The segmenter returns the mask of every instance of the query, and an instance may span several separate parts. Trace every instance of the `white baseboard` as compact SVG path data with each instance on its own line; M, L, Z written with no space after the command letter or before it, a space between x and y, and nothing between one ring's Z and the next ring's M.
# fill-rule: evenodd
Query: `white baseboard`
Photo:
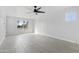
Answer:
M48 36L52 38L55 38L61 40L67 41L72 43L79 44L79 42L78 41L70 40L69 38L69 40L65 38L61 37L58 37L54 35L43 34L39 34L39 35Z
M40 35L47 36L53 38L55 38L61 40L67 41L72 43L79 44L79 41L70 40L69 38L69 40L65 38L61 37L58 37L54 35L42 34L37 34ZM5 38L4 38L0 41L0 45L1 45ZM34 33L28 33L31 34L36 34ZM22 33L22 35L23 35L23 34Z

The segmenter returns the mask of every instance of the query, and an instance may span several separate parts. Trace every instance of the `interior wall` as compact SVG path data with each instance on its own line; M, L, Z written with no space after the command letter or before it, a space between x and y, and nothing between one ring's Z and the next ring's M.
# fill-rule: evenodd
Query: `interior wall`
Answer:
M33 27L34 27L33 20L34 19L34 15L32 15L32 13L30 14L28 12L32 12L31 8L32 9L32 7L31 6L6 6L2 8L5 8L4 12L5 11L6 16L11 16L11 17L9 17L9 19L6 20L7 23L6 25L6 28L8 27L8 29L5 30L8 30L6 32L7 37L9 35L23 34L23 33L32 32L34 31L34 28ZM20 19L20 18L22 19L23 18L25 19L26 18L26 19L29 19L29 23L30 25L29 25L30 29L27 31L28 30L22 29L22 30L17 30L17 27L16 27L17 25L16 25L16 22L17 22L16 18L19 18ZM14 17L15 19L11 19L11 17ZM9 27L7 26L8 23ZM31 22L31 24L30 23ZM11 26L13 26L11 27ZM30 21L31 20L31 21ZM13 24L13 25L12 24ZM12 28L13 27L13 28Z
M49 7L45 6L43 8L42 6L42 11L43 9L46 13L45 14L41 14L37 15L36 20L36 26L35 30L36 28L35 32L38 33L51 36L51 37L55 37L55 38L64 40L73 42L78 43L79 43L79 7L74 6L76 7L61 6L55 6L51 7L53 6L47 6ZM65 15L66 13L70 12L73 11L77 13L77 17L75 21L71 22L69 22L65 21Z
M34 31L34 20L32 19L28 19L24 18L16 17L7 16L6 19L6 34L7 36L11 36L21 34L33 33ZM28 21L27 28L17 28L18 23L16 22L19 20L23 20Z
M3 13L4 9L4 8L1 7L0 10L0 46L5 38L6 32L6 19L4 11Z
M25 18L33 19L34 17L34 15L27 13L33 10L31 10L32 8L33 7L25 6L0 6L0 45L2 43L6 36L6 16L18 17Z
M5 17L7 16L20 17L24 18L35 19L35 33L37 33L47 35L61 39L71 41L78 43L79 43L79 7L74 6L76 7L59 6L52 6L54 7L50 6L42 6L42 9L40 9L46 12L45 14L40 14L36 15L32 13L29 13L29 12L34 10L32 10L32 6L30 7L25 6L27 7L25 7L21 6L23 7L18 6L20 7L17 7L13 6L15 7L9 6L5 7L7 6L3 7L0 7L0 39L1 41L3 36L4 38L6 33L6 28L5 23L6 25ZM76 21L72 22L66 22L65 20L65 16L64 18L65 14L66 13L71 11L76 11L77 12L77 16Z

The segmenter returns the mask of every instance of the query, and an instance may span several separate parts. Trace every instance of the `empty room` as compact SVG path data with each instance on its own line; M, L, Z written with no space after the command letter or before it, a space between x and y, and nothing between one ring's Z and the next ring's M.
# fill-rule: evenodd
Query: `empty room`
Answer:
M79 53L79 7L77 6L0 6L0 53Z

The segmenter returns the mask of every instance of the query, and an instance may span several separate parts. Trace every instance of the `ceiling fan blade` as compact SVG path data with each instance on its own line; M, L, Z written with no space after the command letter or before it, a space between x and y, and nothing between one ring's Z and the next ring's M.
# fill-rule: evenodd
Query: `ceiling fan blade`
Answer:
M40 7L38 8L36 9L39 10L42 8Z
M39 11L36 13L46 13L43 11Z

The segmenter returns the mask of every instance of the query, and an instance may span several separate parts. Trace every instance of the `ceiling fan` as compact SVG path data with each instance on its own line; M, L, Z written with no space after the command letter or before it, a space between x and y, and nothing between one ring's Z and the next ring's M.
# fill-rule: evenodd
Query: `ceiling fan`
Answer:
M34 11L33 11L37 16L39 12L40 13L44 13L46 12L42 11L39 10L43 8L41 7L34 6Z
M38 13L45 13L45 12L40 10L43 8L38 6L35 6L31 7L26 7L25 10L26 8L26 13L29 14L33 15L32 14L38 15Z

